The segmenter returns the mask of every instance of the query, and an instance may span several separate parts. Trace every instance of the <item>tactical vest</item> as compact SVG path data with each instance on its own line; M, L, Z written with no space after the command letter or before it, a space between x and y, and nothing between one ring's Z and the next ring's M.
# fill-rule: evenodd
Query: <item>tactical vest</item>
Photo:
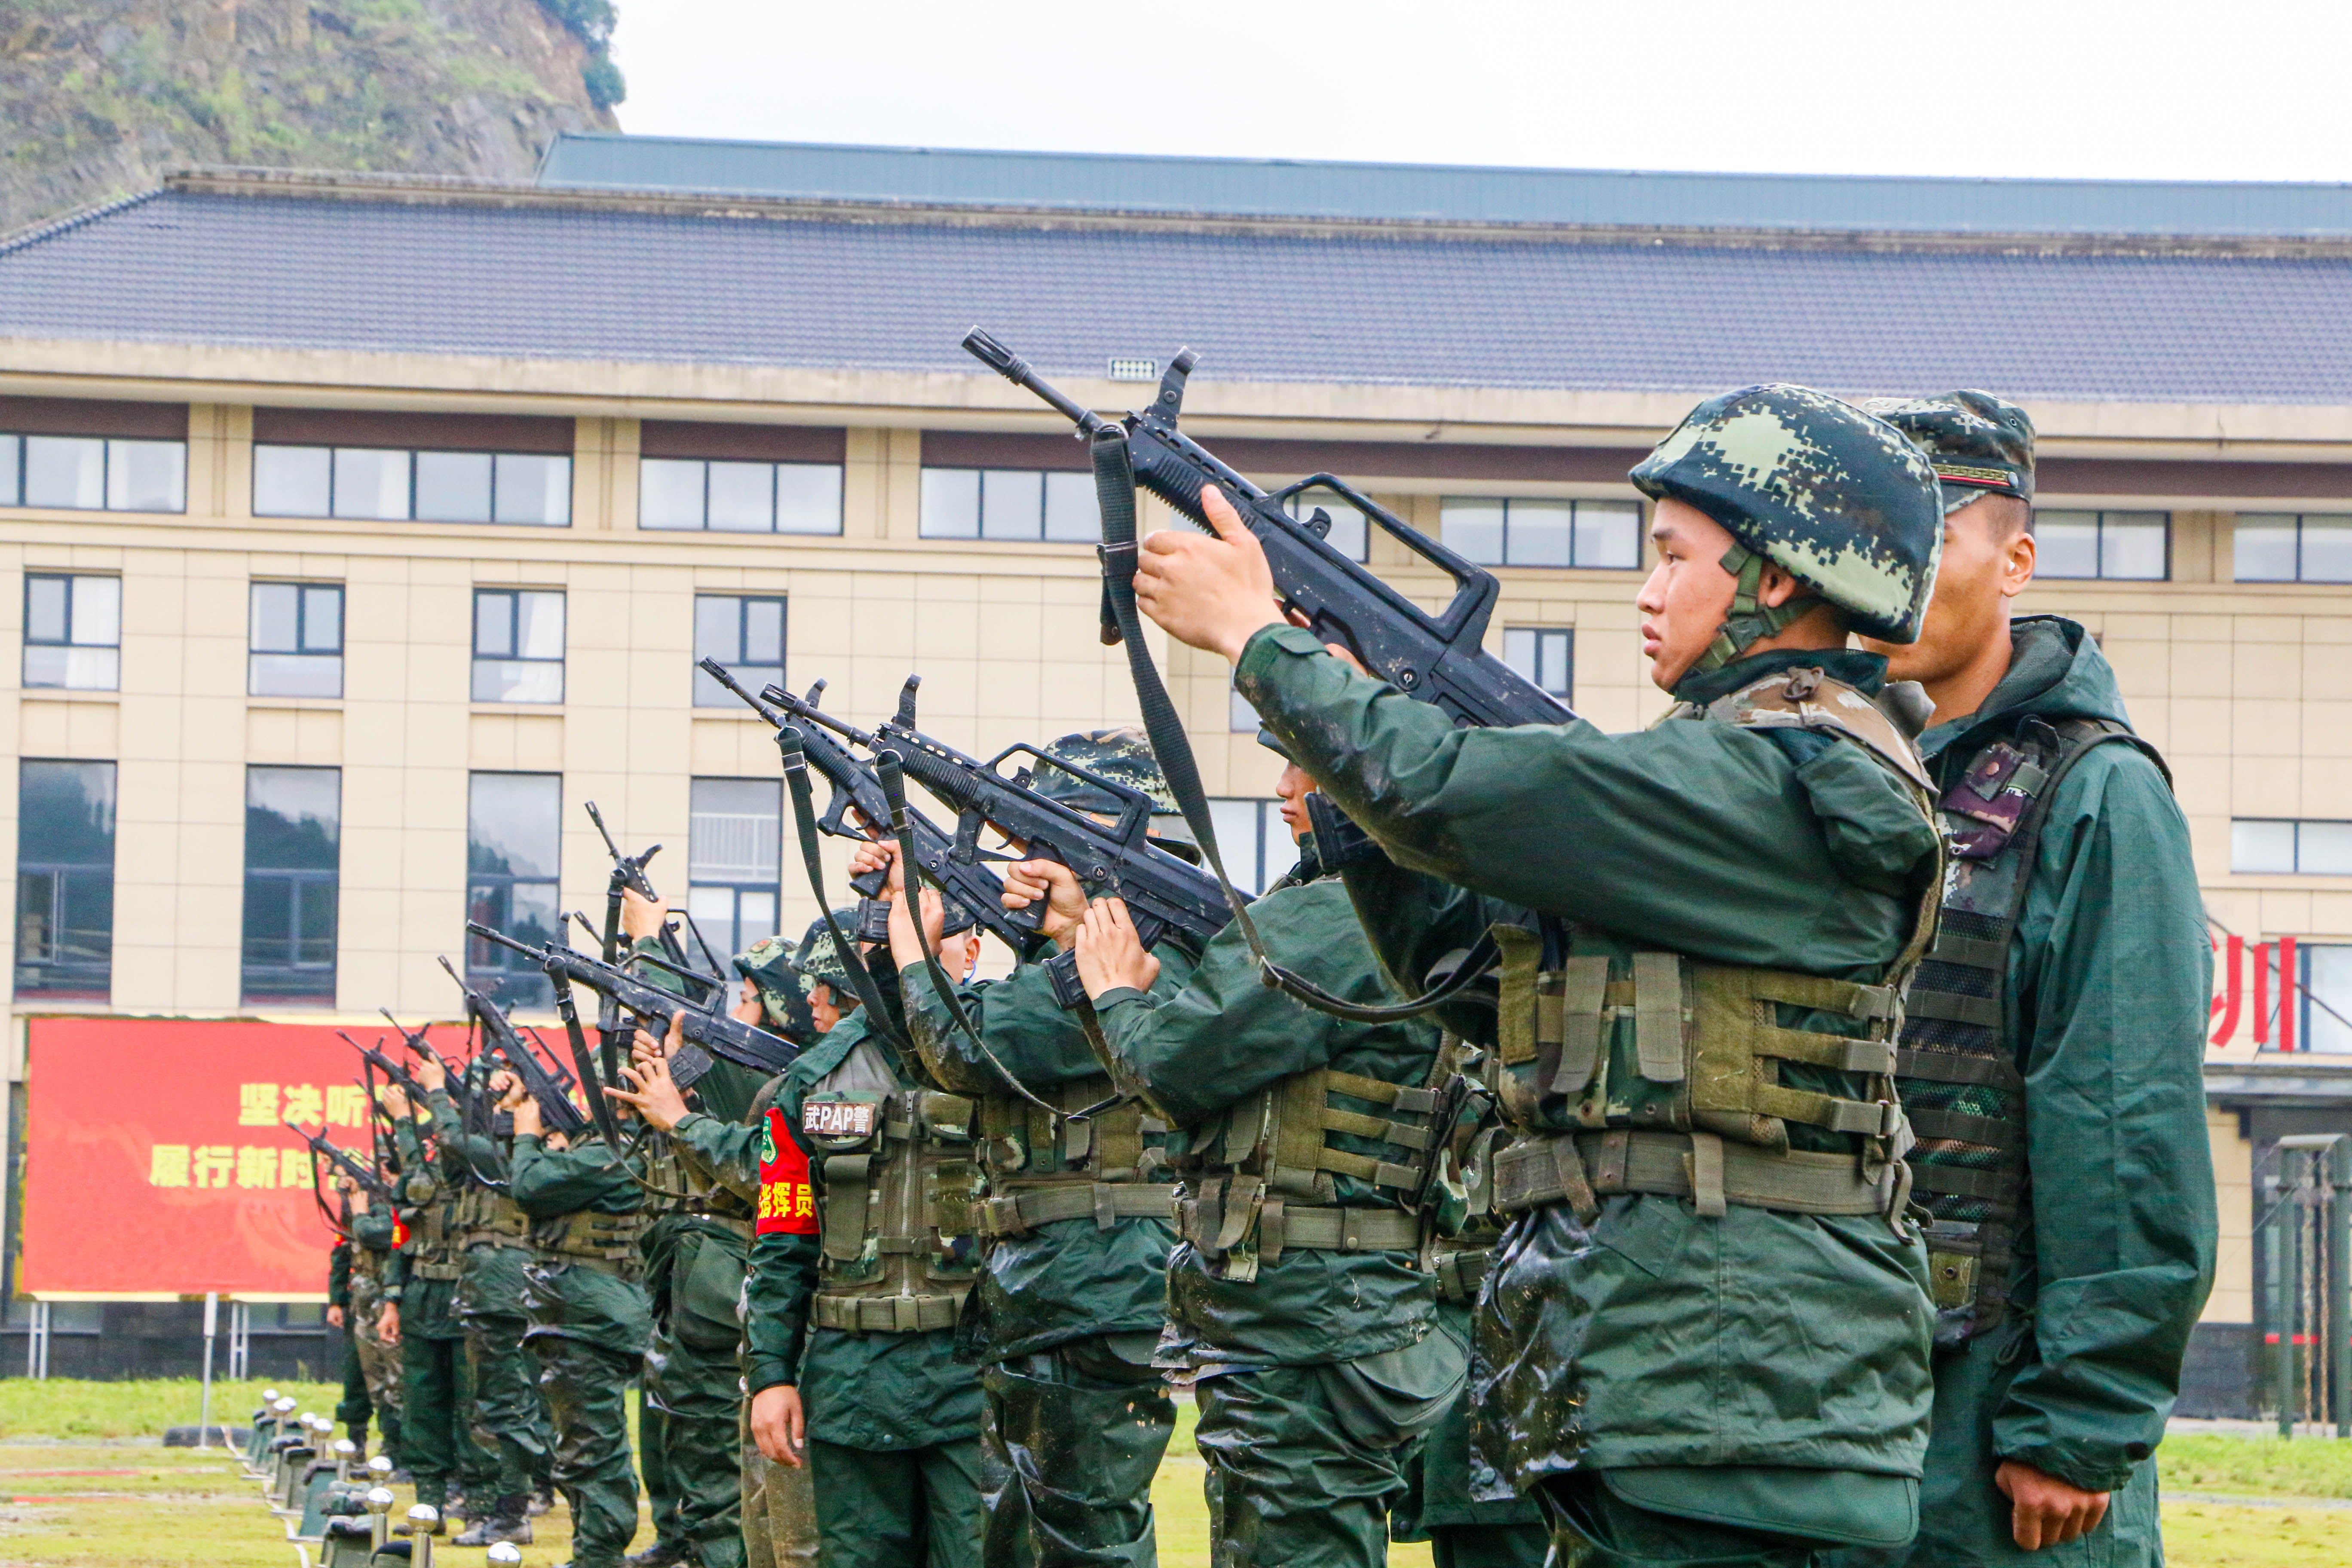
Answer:
M856 1332L924 1332L953 1327L980 1268L973 1224L982 1179L972 1157L973 1100L962 1097L902 1087L870 1040L861 1040L803 1102L800 1130L823 1183L819 1281L811 1318L817 1328Z
M976 1101L980 1121L979 1156L990 1194L976 1206L977 1236L988 1239L1024 1236L1048 1223L1088 1217L1105 1231L1125 1219L1139 1217L1174 1219L1176 1187L1154 1178L1166 1173L1166 1152L1152 1141L1167 1132L1166 1125L1132 1101L1117 1103L1080 1121L1055 1117L1047 1110L1010 1095L992 1095ZM1040 1095L1055 1110L1077 1113L1118 1099L1109 1078L1097 1076L1057 1086Z
M457 1233L451 1223L456 1202L445 1187L436 1187L433 1197L415 1208L408 1222L410 1233L408 1272L420 1279L442 1281L457 1281L462 1271L458 1259Z
M1523 1129L1536 1123L1540 1100L1561 1096L1580 1131L1528 1133L1495 1155L1496 1206L1507 1214L1565 1201L1590 1223L1603 1195L1632 1191L1689 1198L1701 1216L1720 1217L1730 1204L1822 1215L1880 1214L1899 1224L1910 1190L1904 1157L1911 1140L1893 1083L1903 987L1933 935L1939 877L1929 879L1906 945L1880 984L1865 984L1787 971L1708 963L1670 951L1568 957L1562 927L1547 918L1538 931L1496 926L1502 954L1496 1081L1506 1115ZM1858 746L1899 780L1924 819L1933 822L1931 782L1904 731L1868 697L1813 668L1772 674L1705 707L1680 703L1659 721L1712 721L1754 729L1800 727ZM1853 1097L1782 1081L1784 1065L1864 1078L1864 1093ZM1862 1138L1862 1155L1791 1147L1790 1124ZM1863 1026L1858 1036L1816 1026L1822 1015Z
M1501 1237L1501 1218L1496 1210L1493 1182L1495 1152L1505 1134L1496 1091L1498 1065L1493 1057L1447 1033L1442 1039L1436 1083L1451 1088L1439 1116L1442 1136L1431 1187L1438 1201L1425 1205L1432 1221L1424 1248L1424 1269L1434 1277L1442 1302L1466 1305L1475 1300Z
M584 1266L630 1281L642 1278L645 1264L641 1243L648 1223L641 1212L615 1215L580 1210L535 1223L530 1238L534 1248L546 1258Z
M2160 755L2119 723L2090 720L2048 721L2031 716L1978 752L1939 805L1952 847L1937 936L1908 992L1896 1072L1906 1112L1919 1143L1911 1155L1915 1199L1934 1217L1927 1235L1938 1346L1955 1347L2002 1321L2008 1303L2018 1222L2027 1197L2025 1093L2005 1005L2011 938L2021 914L2047 809L2060 782L2083 757L2104 743L2127 743L2149 756L2170 779Z
M657 1191L647 1195L645 1211L648 1216L684 1215L711 1223L750 1240L753 1233L757 1209L756 1193L749 1197L724 1184L698 1162L688 1158L668 1136L657 1135L647 1140L644 1181Z
M450 1226L457 1235L460 1252L486 1245L522 1247L530 1244L531 1221L506 1192L476 1183L468 1184L453 1201Z

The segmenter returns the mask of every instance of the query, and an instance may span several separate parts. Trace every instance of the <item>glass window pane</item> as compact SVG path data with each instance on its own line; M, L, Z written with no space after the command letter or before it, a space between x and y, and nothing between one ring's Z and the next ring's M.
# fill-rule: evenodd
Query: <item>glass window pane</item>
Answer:
M115 808L115 765L110 763L27 761L20 765L19 850L16 988L18 994L107 998L110 978Z
M121 579L108 576L83 576L74 578L71 597L71 642L81 647L117 647L121 639Z
M26 634L27 640L58 644L68 640L69 579L60 575L28 575L26 579Z
M2297 580L2295 517L2292 514L2242 513L2237 517L2234 536L2234 578L2242 582L2288 582Z
M781 871L781 786L779 781L697 778L690 785L689 876L701 880L775 883Z
M2352 515L2308 515L2302 520L2300 579L2306 582L2342 583L2352 582Z
M1535 630L1525 628L1507 628L1504 633L1503 647L1503 660L1509 668L1532 683L1539 684L1538 635Z
M736 596L706 595L696 597L694 610L695 640L694 648L696 659L709 658L729 666L741 661L740 637L741 599Z
M1263 725L1253 705L1237 689L1229 689L1229 731L1236 733L1255 733Z
M478 657L505 657L514 653L515 595L509 592L478 591L475 597L475 619L474 653Z
M2054 578L2094 578L2099 575L2097 513L2075 510L2046 510L2034 513L2033 530L2037 543L2037 575Z
M1582 568L1637 569L1641 565L1642 509L1636 502L1580 500L1574 503L1574 563Z
M101 509L104 501L105 442L100 439L37 436L26 437L25 485L26 505L87 510Z
M1509 564L1530 566L1566 566L1571 560L1571 503L1561 501L1516 500L1507 502L1507 558Z
M247 868L332 870L336 868L340 832L340 771L334 768L253 766L247 769L246 864Z
M563 699L563 664L560 661L532 661L479 658L474 661L470 700L479 702L561 703Z
M645 458L640 463L639 527L649 530L698 530L704 526L705 463L696 459Z
M1448 498L1443 501L1441 510L1441 542L1474 563L1492 565L1504 563L1504 506L1501 500L1471 500Z
M521 658L538 659L561 659L564 653L564 595L559 591L525 591L517 595L516 653Z
M836 535L842 531L843 471L840 466L830 464L782 464L775 468L777 531L817 535Z
M1208 802L1212 823L1224 863L1236 887L1253 895L1263 892L1267 878L1265 863L1267 858L1262 838L1265 813L1263 801L1246 798L1211 798Z
M249 692L257 696L314 697L339 698L342 693L342 658L338 655L258 653L249 655Z
M256 516L325 517L329 515L331 453L324 447L288 447L261 445L254 447L254 491L252 510Z
M2292 821L2242 820L2232 821L2231 871L2243 874L2282 874L2294 871L2294 825Z
M250 589L249 647L253 652L299 652L300 589L297 584L255 583Z
M495 522L547 526L568 526L570 520L572 459L568 457L501 453L495 457Z
M781 666L783 656L784 600L772 598L756 598L744 601L742 661L751 665Z
M738 889L729 885L693 885L688 888L686 908L701 937L721 953L732 953L743 952L758 937L739 935L737 921Z
M559 775L475 772L470 777L467 828L469 873L534 878L558 877L561 795Z
M980 472L974 469L925 468L922 471L919 532L922 537L964 539L980 537Z
M333 450L333 517L373 520L406 520L409 516L410 452L404 450L338 447Z
M2303 1028L2299 1037L2306 1050L2333 1054L2352 1053L2352 945L2305 944L2298 949L2307 1000L2303 1008Z
M709 464L709 527L714 531L764 532L772 531L774 517L774 466L767 463L715 461Z
M341 652L341 612L343 591L339 585L308 585L303 588L303 609L302 647L305 651L319 653Z
M26 686L92 690L119 689L119 652L112 648L79 648L28 645L26 649L24 679Z
M38 864L110 868L113 864L116 813L116 764L110 762L25 761L20 766L20 859Z
M2298 824L2296 857L2296 871L2307 875L2352 876L2352 822L2308 821Z
M1365 561L1369 529L1366 516L1337 493L1320 486L1295 494L1285 504L1291 516L1311 521L1317 510L1324 513L1328 523L1327 542L1350 560Z
M107 505L110 510L173 512L184 511L185 482L185 444L178 441L115 440L109 442Z
M0 506L15 506L20 503L20 480L21 438L13 435L0 435Z
M1100 542L1099 505L1091 473L1049 472L1044 479L1044 536L1047 541L1096 543Z
M2102 514L2101 539L2101 576L2111 579L2136 580L2163 580L2167 574L2167 548L2169 517L2166 512L2108 512Z
M415 520L483 523L491 521L492 456L487 453L419 451L415 456Z
M1044 474L1034 471L1000 469L982 472L981 537L994 540L1034 541L1042 537Z
M742 952L761 939L779 933L778 894L772 889L740 889L736 931L730 942L733 952Z

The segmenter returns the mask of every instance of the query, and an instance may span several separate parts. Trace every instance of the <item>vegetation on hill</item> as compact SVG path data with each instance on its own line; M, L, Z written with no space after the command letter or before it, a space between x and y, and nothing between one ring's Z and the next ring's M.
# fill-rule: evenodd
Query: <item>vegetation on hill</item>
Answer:
M0 233L153 186L167 168L192 163L225 163L527 178L559 129L612 129L624 85L608 52L614 15L612 0L9 0L0 6Z

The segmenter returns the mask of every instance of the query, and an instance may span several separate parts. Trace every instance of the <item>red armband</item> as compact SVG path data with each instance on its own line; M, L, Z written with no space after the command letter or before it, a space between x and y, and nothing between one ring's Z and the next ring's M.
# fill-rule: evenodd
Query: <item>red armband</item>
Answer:
M819 1229L807 1156L791 1132L782 1110L772 1108L767 1112L761 1145L761 1180L757 1233L815 1235Z

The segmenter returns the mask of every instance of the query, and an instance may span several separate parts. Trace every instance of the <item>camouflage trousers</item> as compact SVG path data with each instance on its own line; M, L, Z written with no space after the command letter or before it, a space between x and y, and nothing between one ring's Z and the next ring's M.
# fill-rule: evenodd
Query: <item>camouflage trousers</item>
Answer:
M399 1350L384 1342L378 1326L382 1309L381 1288L375 1280L355 1274L346 1314L346 1337L360 1376L364 1403L380 1430L380 1450L400 1462L402 1375ZM338 1417L355 1429L365 1424L366 1415L355 1423L339 1410Z
M1173 1429L1175 1411L1161 1374L1150 1365L1156 1333L1092 1337L986 1366L981 1374L987 1412L983 1430L984 1560L990 1568L1150 1568L1157 1560L1150 1487Z
M539 1363L539 1384L551 1417L553 1483L565 1498L572 1527L572 1568L616 1568L638 1528L637 1484L631 1464L625 1392L642 1357L573 1337L541 1332L527 1341Z
M742 1539L748 1568L814 1568L820 1559L812 1469L805 1462L797 1468L770 1461L751 1436L748 1401L742 1407L740 1432Z

